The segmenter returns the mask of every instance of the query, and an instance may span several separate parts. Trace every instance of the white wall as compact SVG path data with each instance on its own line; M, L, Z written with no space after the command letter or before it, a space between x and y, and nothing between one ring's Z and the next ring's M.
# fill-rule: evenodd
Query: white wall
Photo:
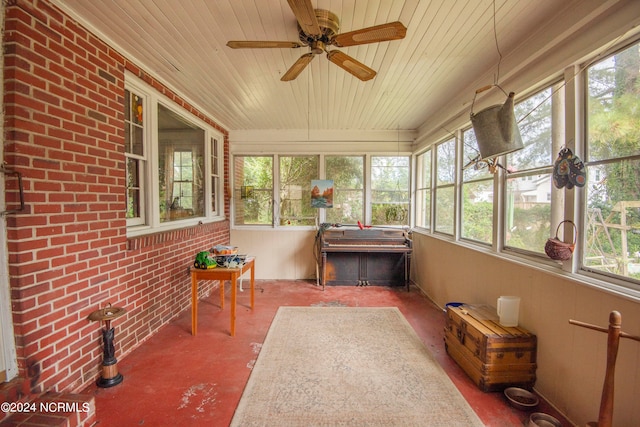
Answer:
M255 229L231 229L230 239L231 244L238 247L239 253L256 256L255 273L257 279L282 279L286 280L309 279L315 280L315 259L313 253L315 230Z
M429 236L413 233L414 246L412 278L435 303L442 307L450 301L495 305L500 294L521 296L520 325L536 334L538 339L536 390L578 426L583 426L590 421L597 421L606 364L607 346L607 334L569 324L569 318L607 328L611 310L618 310L622 316L622 331L640 337L640 302L617 296L609 292L600 290L554 271L530 266ZM640 342L621 338L617 360L613 426L640 426L640 406L637 401L640 394Z

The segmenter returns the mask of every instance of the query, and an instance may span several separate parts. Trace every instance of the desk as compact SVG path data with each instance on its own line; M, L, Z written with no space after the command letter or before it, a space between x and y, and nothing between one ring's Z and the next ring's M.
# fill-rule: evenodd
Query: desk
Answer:
M197 316L198 294L198 280L220 280L220 304L222 309L224 309L224 284L225 280L230 280L232 288L231 293L230 336L235 336L236 301L237 293L237 279L241 277L245 272L250 271L250 305L252 310L254 307L254 280L255 276L254 272L255 258L247 258L244 264L237 268L224 268L218 267L211 269L197 269L191 266L192 298L192 335L197 335Z

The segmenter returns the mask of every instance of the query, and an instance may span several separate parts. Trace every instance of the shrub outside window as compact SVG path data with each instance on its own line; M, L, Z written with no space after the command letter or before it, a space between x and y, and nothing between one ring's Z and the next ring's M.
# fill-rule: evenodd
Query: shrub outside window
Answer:
M493 224L494 180L487 163L474 161L480 155L474 129L465 130L462 137L463 145L462 153L464 165L462 176L461 227L460 234L462 238L476 241L482 243L491 244L493 240Z
M372 212L371 225L409 225L409 199L410 169L408 156L371 156L371 208Z

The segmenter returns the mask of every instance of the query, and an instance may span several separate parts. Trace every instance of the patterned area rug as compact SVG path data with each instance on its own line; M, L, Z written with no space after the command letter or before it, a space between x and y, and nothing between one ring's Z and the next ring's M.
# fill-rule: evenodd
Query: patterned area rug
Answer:
M235 413L231 425L236 427L259 426L350 426L384 427L395 426L408 426L479 427L483 425L443 370L430 354L408 322L397 308L309 307L281 307L275 316Z

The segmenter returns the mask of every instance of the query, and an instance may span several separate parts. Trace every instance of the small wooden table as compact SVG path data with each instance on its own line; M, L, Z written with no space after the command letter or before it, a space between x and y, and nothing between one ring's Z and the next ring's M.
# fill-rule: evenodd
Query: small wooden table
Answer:
M191 266L192 298L192 335L197 335L197 316L198 294L198 280L220 280L220 306L224 310L224 284L226 280L230 280L232 288L231 293L230 335L235 336L236 303L237 295L237 279L241 277L245 272L250 271L250 305L252 310L254 307L254 284L255 276L254 272L255 258L247 258L243 265L237 268L226 268L218 267L211 269L197 269Z

